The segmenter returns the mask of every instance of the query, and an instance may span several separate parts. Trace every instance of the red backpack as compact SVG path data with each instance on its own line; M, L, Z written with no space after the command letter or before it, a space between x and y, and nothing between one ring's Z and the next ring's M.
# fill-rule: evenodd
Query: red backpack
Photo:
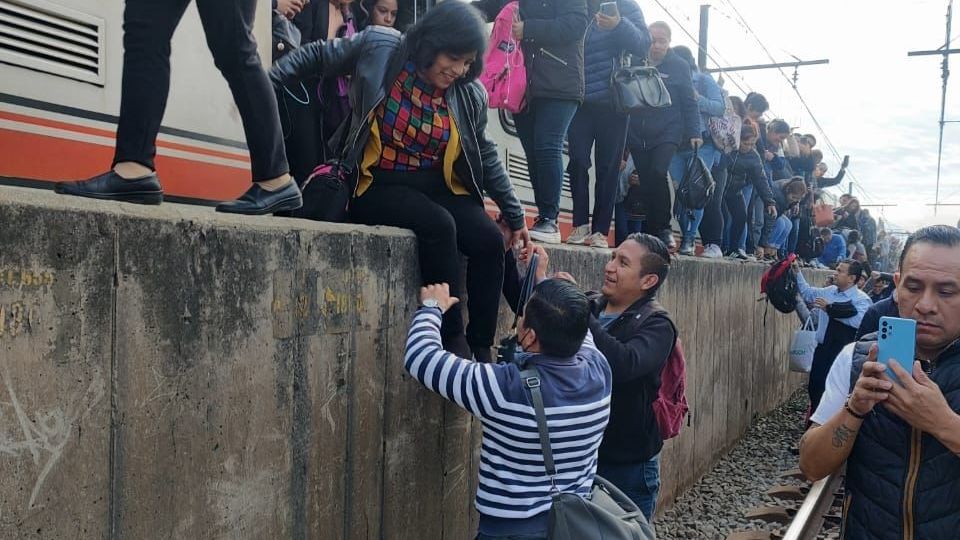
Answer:
M660 374L660 385L657 396L652 405L655 418L661 438L666 440L676 437L680 432L689 411L688 403L685 395L686 381L685 357L681 341L678 335L674 346ZM651 302L650 307L637 315L641 325L650 316L655 313L657 304Z

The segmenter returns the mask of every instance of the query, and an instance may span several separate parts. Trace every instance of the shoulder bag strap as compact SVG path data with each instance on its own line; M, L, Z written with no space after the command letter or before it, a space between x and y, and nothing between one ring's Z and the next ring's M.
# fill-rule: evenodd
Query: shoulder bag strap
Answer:
M536 418L544 461L545 468L551 482L551 490L556 493L560 493L555 482L556 470L551 448L549 434L542 395L540 388L540 379L538 370L534 366L530 366L520 372L524 386L530 391Z

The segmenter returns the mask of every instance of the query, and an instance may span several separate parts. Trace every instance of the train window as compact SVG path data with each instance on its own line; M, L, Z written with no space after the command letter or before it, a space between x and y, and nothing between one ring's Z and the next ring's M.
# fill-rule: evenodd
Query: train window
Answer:
M400 0L398 3L397 28L402 31L406 31L411 25L415 23L424 12L435 5L437 0Z

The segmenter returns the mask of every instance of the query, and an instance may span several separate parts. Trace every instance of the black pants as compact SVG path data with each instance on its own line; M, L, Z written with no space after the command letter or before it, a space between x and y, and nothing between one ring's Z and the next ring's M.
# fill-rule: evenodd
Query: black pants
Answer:
M640 183L638 187L645 200L646 218L644 225L644 232L651 234L656 234L666 230L671 230L671 221L672 207L668 174L669 166L678 146L673 143L664 143L651 148L630 148Z
M469 325L466 330L466 343L474 350L491 347L494 341L504 269L504 251L503 237L497 225L487 214L482 203L472 196L455 196L447 187L439 171L400 174L374 170L374 181L367 191L352 202L351 216L355 222L370 225L387 225L410 229L417 235L422 284L449 283L452 296L462 297L461 253L467 257L466 290L468 297ZM465 332L459 303L445 314L441 330L445 346L454 343ZM459 355L469 351L453 350Z
M730 249L735 251L739 240L748 222L747 210L748 209L742 193L743 186L736 188L732 188L728 185L724 195L724 201L725 207L731 219L730 238Z
M170 85L170 68L171 38L190 0L127 0L124 12L124 55L120 114L114 163L132 161L154 169L155 141L165 109ZM197 5L209 49L213 55L215 64L228 82L242 120L251 158L253 181L269 180L288 172L282 141L276 97L261 63L252 34L257 0L197 0Z
M698 229L704 246L712 244L722 247L722 242L724 226L724 196L727 177L726 156L722 156L719 164L713 168L712 172L716 187L713 195L704 210L704 216Z
M593 147L596 173L591 231L607 235L612 221L615 201L618 192L619 168L622 158L629 118L626 114L619 114L609 106L584 104L576 112L568 130L569 158L568 168L573 206L573 226L588 224L589 218L589 171L591 167L590 151Z

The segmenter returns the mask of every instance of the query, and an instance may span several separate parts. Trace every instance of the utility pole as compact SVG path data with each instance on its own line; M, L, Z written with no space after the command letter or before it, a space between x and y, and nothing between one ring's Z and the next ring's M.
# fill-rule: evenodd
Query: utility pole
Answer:
M941 69L942 85L941 112L940 110L937 170L934 207L934 215L937 215L939 205L939 198L944 130L945 123L952 123L945 120L945 111L949 74L949 58L951 54L960 53L960 49L949 49L950 43L952 23L952 14L953 0L949 0L946 17L946 33L943 46L935 50L908 52L908 56L942 55Z
M700 23L699 32L698 55L698 66L701 71L705 71L707 68L708 33L709 19L709 14L710 4L702 4L700 7Z

